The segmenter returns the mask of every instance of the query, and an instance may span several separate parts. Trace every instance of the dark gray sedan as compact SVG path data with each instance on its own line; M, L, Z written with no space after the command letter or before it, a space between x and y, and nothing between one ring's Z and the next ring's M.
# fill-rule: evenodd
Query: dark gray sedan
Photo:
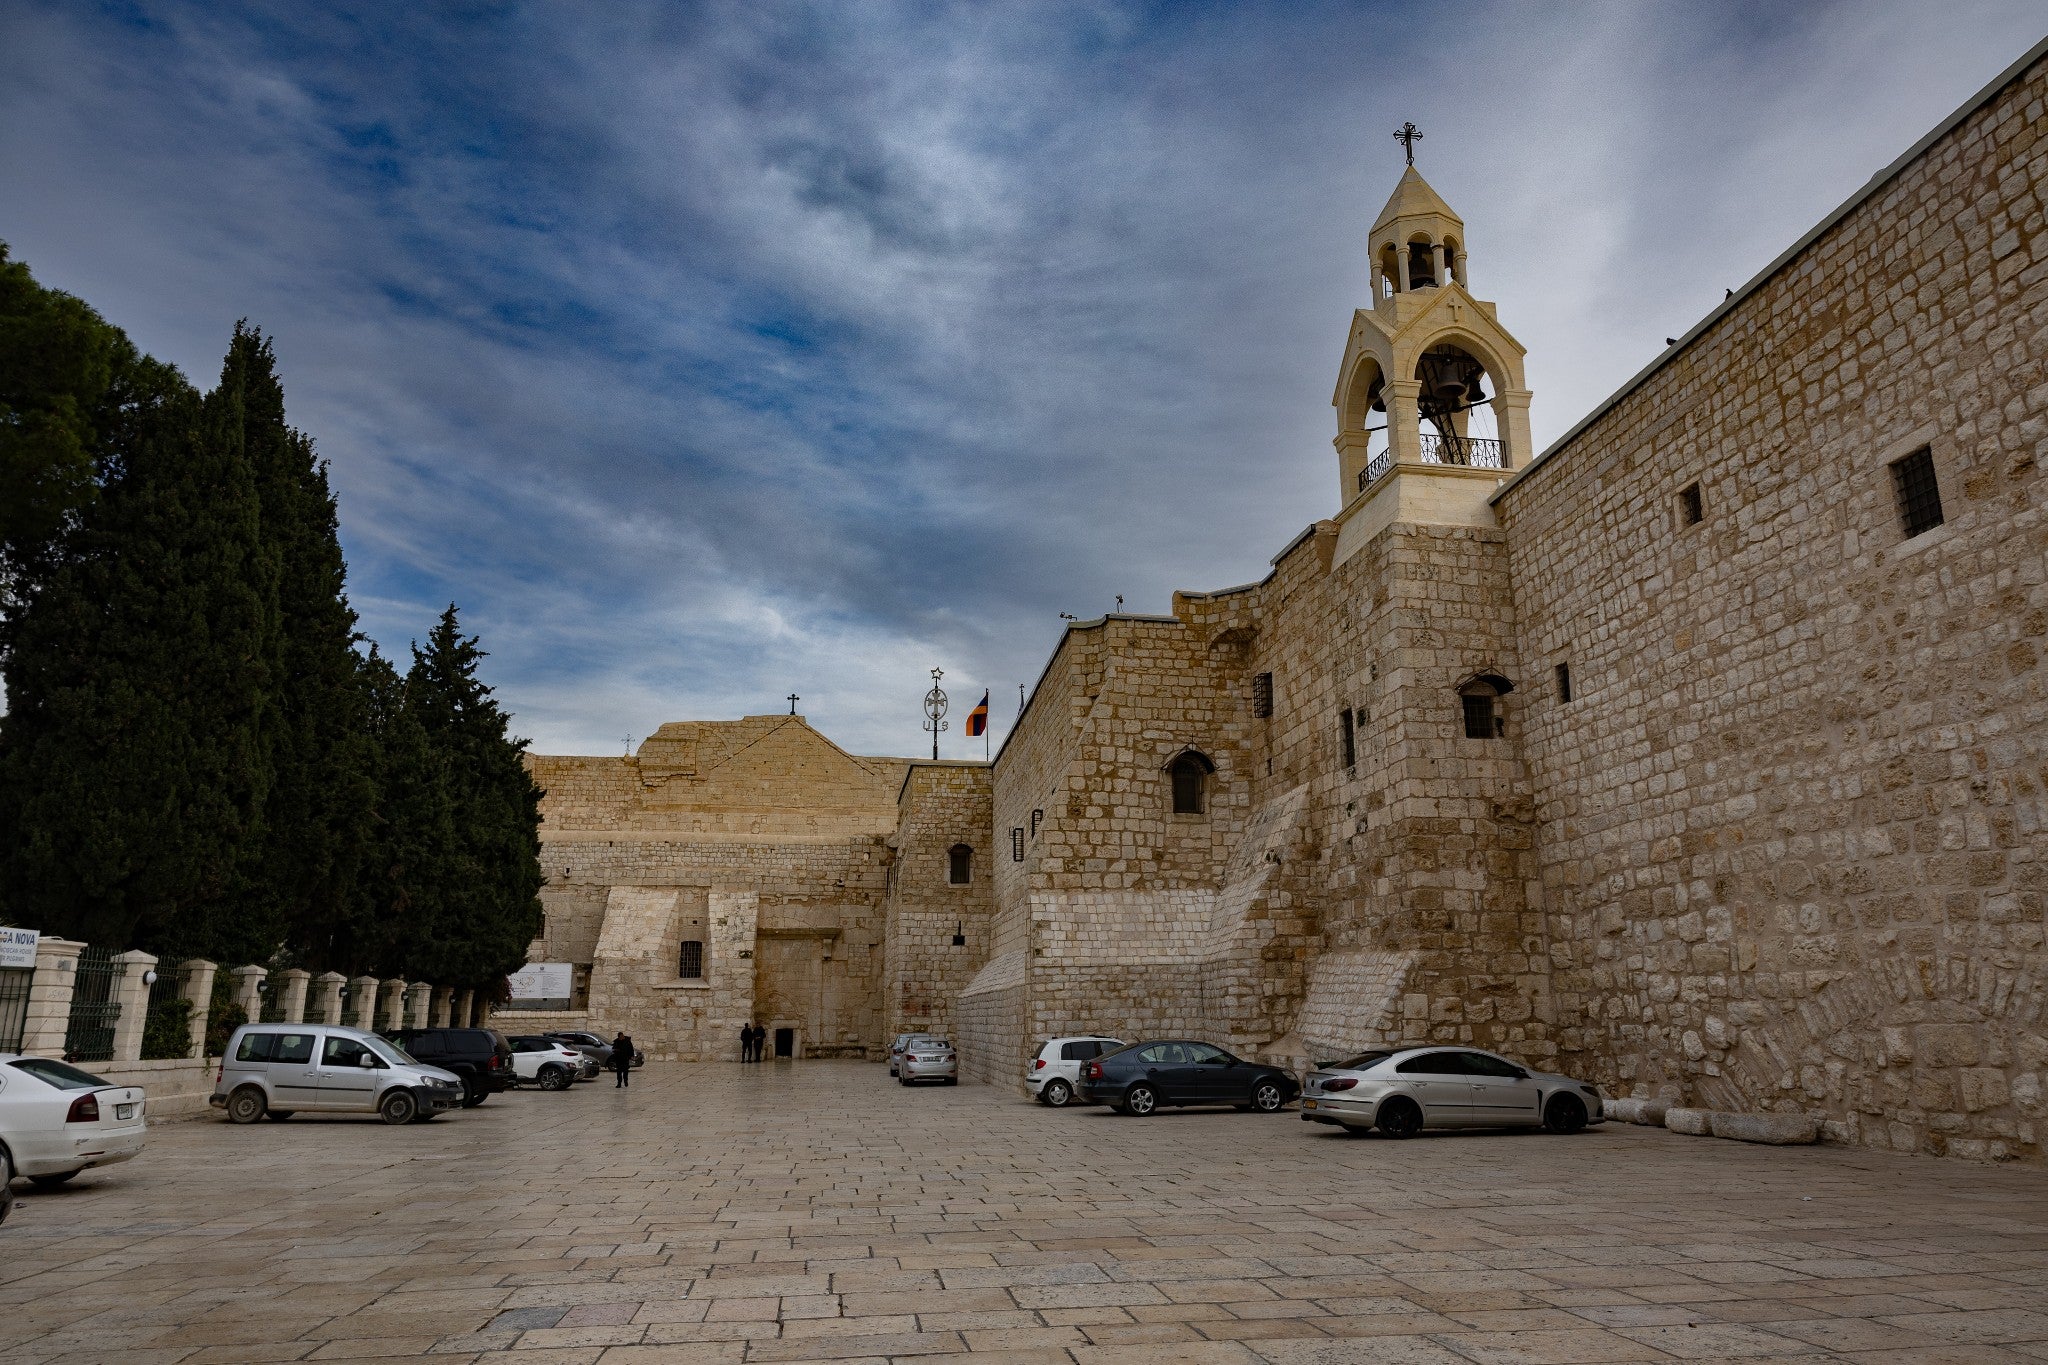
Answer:
M1299 1092L1299 1084L1286 1069L1242 1059L1216 1045L1197 1040L1157 1040L1137 1043L1104 1054L1083 1064L1076 1093L1086 1103L1108 1103L1120 1114L1147 1116L1164 1106L1221 1105L1268 1113L1279 1111Z

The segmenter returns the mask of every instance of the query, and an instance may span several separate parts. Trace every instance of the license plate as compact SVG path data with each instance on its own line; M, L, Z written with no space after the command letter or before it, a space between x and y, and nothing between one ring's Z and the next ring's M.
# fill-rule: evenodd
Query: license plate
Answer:
M1304 1109L1314 1109L1318 1107L1318 1101L1314 1099L1303 1099L1300 1106Z
M116 1104L115 1109L115 1116L118 1121L132 1118L136 1107L134 1103Z

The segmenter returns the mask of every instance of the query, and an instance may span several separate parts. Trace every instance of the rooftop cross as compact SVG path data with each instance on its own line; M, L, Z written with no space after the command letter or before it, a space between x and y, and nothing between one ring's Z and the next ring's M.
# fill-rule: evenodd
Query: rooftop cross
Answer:
M1396 140L1403 143L1408 167L1414 165L1414 156L1413 143L1425 136L1411 121L1407 121L1393 135Z
M791 693L787 698L791 705L790 713L793 717L796 713L796 705L800 699L799 694Z

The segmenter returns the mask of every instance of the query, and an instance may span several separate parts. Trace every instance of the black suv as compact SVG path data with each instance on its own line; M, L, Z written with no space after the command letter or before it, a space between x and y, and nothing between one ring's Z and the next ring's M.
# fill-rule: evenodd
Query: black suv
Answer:
M494 1029L473 1028L397 1029L383 1034L417 1060L450 1071L461 1079L464 1089L463 1107L479 1106L491 1094L510 1089L516 1084L512 1049L506 1038Z

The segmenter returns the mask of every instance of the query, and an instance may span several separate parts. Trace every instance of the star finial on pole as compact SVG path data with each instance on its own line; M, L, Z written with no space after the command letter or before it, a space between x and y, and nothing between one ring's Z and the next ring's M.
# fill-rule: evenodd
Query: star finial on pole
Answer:
M1411 167L1414 165L1414 143L1425 135L1410 121L1406 121L1392 136L1403 144L1406 155L1406 164Z

